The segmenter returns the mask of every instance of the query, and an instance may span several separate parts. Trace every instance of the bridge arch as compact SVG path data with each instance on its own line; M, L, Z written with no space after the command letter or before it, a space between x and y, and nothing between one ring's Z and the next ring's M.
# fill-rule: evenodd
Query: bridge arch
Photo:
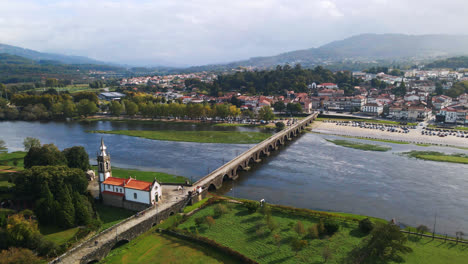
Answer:
M92 260L86 263L90 264L99 263L99 260L95 259L93 260Z
M230 180L230 178L228 174L224 174L223 178L223 182L226 181Z
M209 185L208 190L209 191L216 191L217 189L215 185L215 183L214 185L213 183Z
M122 246L130 242L128 241L130 240L125 239L121 239L123 240L119 240L116 244L115 242L114 246L110 249L113 250Z

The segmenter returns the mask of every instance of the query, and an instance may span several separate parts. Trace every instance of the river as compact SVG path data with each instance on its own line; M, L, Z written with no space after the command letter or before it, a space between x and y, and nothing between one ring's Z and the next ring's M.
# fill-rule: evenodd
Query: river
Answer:
M466 150L441 147L424 147L377 142L376 144L391 146L393 150L386 152L371 152L341 147L327 141L323 138L340 138L333 136L328 136L306 133L273 154L248 172L242 173L238 181L226 183L220 192L232 196L258 200L263 198L268 202L305 208L353 213L367 215L389 219L393 218L402 223L414 226L424 224L432 229L435 219L437 233L454 235L456 231L468 232L468 165L426 161L408 158L397 153L413 150L430 150L446 152L468 153ZM21 150L23 139L28 136L38 137L42 143L54 143L61 149L76 145L83 145L93 159L102 136L109 149L114 166L159 171L185 176L196 180L253 145L229 144L212 144L160 141L119 135L103 135L86 133L87 130L106 130L117 129L224 130L259 131L255 128L198 126L190 124L186 125L156 124L129 122L98 121L86 123L32 122L0 122L0 139L4 139L10 151ZM365 142L370 142L356 139L347 139Z

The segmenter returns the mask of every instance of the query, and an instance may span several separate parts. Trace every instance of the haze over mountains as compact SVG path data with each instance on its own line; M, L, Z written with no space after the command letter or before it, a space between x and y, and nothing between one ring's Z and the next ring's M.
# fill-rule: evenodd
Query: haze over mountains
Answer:
M344 61L351 62L372 62L385 60L386 61L417 61L423 59L431 59L462 55L468 55L468 35L415 35L393 34L362 34L341 40L332 42L317 48L293 51L273 56L263 57L255 57L226 64L209 65L190 67L189 70L226 69L241 66L251 66L263 68L273 67L279 64L291 64L300 63L304 66L309 67L319 65L326 65ZM114 64L119 62L103 62L85 57L81 56L70 56L58 54L44 53L3 44L0 44L0 53L5 53L19 56L34 60L52 60L67 64ZM153 65L159 64L156 60Z

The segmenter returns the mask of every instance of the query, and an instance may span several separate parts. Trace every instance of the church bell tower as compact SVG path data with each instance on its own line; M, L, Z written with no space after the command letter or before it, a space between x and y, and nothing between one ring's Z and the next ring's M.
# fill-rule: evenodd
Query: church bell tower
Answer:
M110 160L110 156L107 151L107 147L105 146L102 137L101 139L101 144L100 149L97 154L98 170L98 178L100 193L101 193L103 189L102 182L104 182L107 178L112 176L111 165Z

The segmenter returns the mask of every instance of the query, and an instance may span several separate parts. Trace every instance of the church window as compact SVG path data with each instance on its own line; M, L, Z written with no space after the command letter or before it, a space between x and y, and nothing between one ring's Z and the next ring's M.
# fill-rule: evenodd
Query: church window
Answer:
M110 163L106 162L106 170L109 170L109 164Z
M101 163L99 163L100 169L100 171L103 171L103 164Z
M134 193L134 199L137 199L137 193Z

